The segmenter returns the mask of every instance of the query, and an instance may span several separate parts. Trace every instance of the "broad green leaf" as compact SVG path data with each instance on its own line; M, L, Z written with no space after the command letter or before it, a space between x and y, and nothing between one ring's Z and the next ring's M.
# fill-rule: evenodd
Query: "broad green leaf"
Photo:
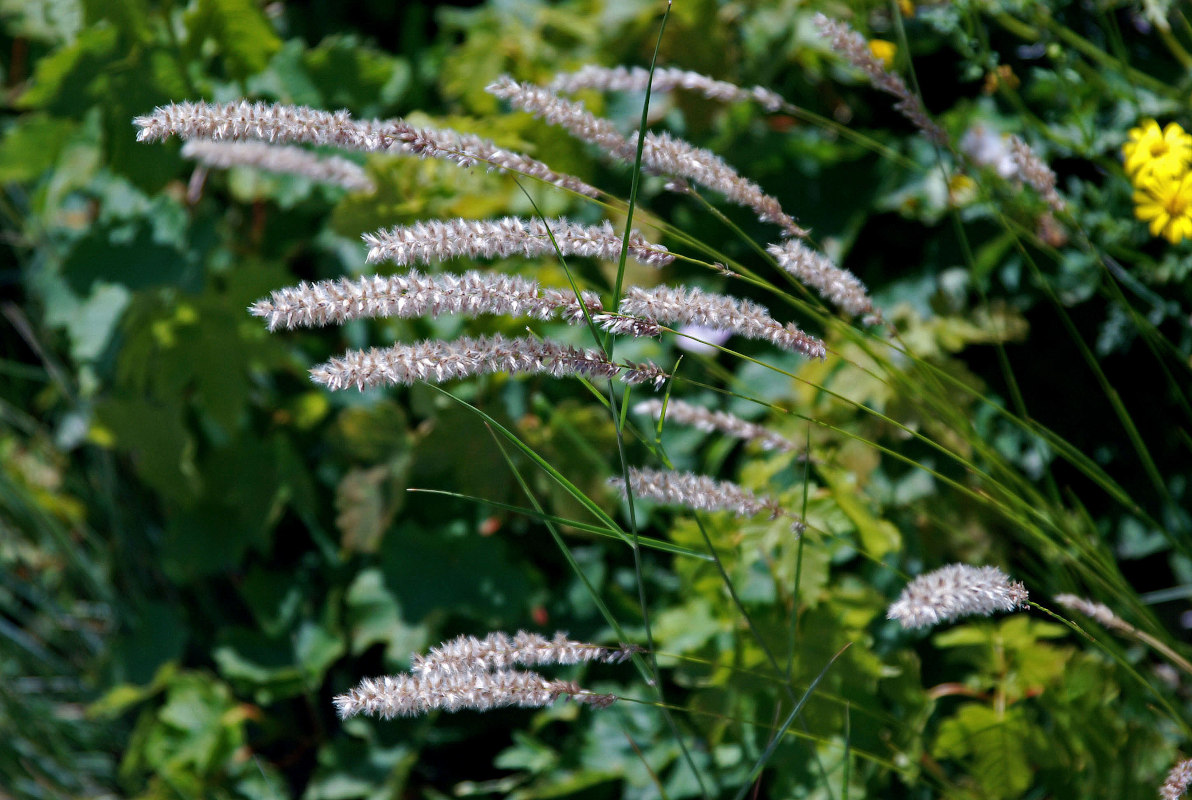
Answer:
M936 759L953 759L970 764L974 779L978 782L982 796L996 800L1020 797L1034 782L1034 767L1030 753L1046 751L1047 745L1044 735L1027 721L1020 708L1009 708L1004 713L974 702L961 707L956 713L941 724L932 752Z
M902 538L897 528L889 521L875 516L869 509L865 500L859 493L854 478L843 471L821 466L816 471L830 487L833 499L850 520L855 525L862 549L872 558L879 559L901 546Z
M71 355L79 364L98 360L108 347L130 301L130 293L124 286L117 284L97 284L87 298L81 301L67 287L63 281L55 280L53 289L47 292L47 299L53 299L53 304L46 317L48 324L64 327L69 338Z
M484 620L516 618L527 612L530 597L537 588L538 580L513 558L512 551L525 546L518 542L506 542L502 536L486 537L464 532L456 525L453 530L443 528L428 530L412 524L400 526L388 536L382 557L382 567L387 584L395 593L407 619L418 620L449 606Z
M359 573L348 589L345 599L345 622L351 638L351 653L359 655L375 644L385 644L386 661L391 664L405 664L411 653L422 650L427 645L427 628L422 625L409 625L402 620L401 608L394 593L386 586L381 570L368 569Z
M333 35L325 39L316 47L302 52L302 64L309 79L321 97L321 107L334 109L347 108L362 118L381 115L399 101L406 90L410 79L410 68L404 60L367 46L354 36Z
M193 44L208 39L213 41L230 77L241 80L264 69L273 55L281 48L282 43L254 0L199 0L196 8L186 23Z
M256 565L245 575L238 588L240 596L252 612L257 623L265 634L271 637L278 637L293 627L302 607L304 596L300 583L291 572L270 570Z
M221 772L227 759L244 741L244 719L228 715L235 704L227 685L201 673L188 673L180 676L168 689L166 702L157 715L156 724L145 742L145 756L150 765L167 774L179 772L203 775Z
M155 402L145 398L111 398L101 402L96 406L94 427L90 435L93 440L118 450L130 458L137 473L145 484L158 492L166 501L184 503L195 496L197 489L194 461L193 440L183 424L181 405L177 402ZM194 531L201 536L204 532Z
M713 614L711 604L704 598L695 598L682 605L670 608L655 616L654 624L654 634L660 649L679 654L686 654L698 650L724 630L724 623Z
M375 552L386 529L392 520L396 510L387 496L386 486L389 482L389 467L383 465L366 469L352 469L345 474L336 487L336 525L340 532L342 548L347 552Z
M154 108L185 97L193 92L174 51L164 47L148 47L134 52L135 60L130 58L109 71L97 88L102 87L104 101L100 106L103 112L104 144L110 167L127 177L134 185L150 194L157 192L169 181L178 175L181 163L176 154L176 145L153 144L136 142L136 131L130 122L134 117L152 112Z
M286 493L280 474L279 462L285 459L287 446L282 439L256 440L247 438L234 441L206 453L196 466L203 491L198 503L176 512L169 520L163 542L164 566L176 580L187 581L234 568L249 548L261 550L268 544L270 531L282 507Z
M101 282L121 285L133 291L157 286L170 285L192 290L196 288L199 277L198 269L184 253L170 246L157 243L148 227L139 225L133 229L96 226L85 236L76 242L63 262L62 273L76 293L84 295L90 292L94 283Z
M555 750L544 743L516 730L513 734L515 744L500 753L494 760L494 766L504 769L517 770L524 770L533 774L541 774L556 766L559 760L559 755Z
M160 692L178 676L178 664L170 662L161 666L148 684L143 685L121 684L113 687L88 707L88 714L99 716L114 716L122 713L132 706L141 703Z
M93 101L91 87L113 59L119 57L117 45L118 35L114 28L107 25L88 28L82 31L74 42L37 61L28 89L16 100L19 108L42 109L59 116L80 117Z
M0 183L32 182L55 164L62 149L76 125L68 120L58 119L42 114L31 114L19 118L16 124L9 128L0 142Z
M104 23L112 23L125 39L124 45L128 47L148 42L151 37L151 21L152 17L147 0L82 0L86 26L91 27Z

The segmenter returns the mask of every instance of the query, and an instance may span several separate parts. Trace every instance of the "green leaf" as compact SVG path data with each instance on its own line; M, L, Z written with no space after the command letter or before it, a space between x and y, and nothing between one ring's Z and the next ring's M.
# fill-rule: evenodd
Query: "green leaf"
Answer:
M71 355L79 364L98 360L107 348L130 301L130 292L121 285L105 284L97 285L87 298L80 302L62 281L55 281L51 288L47 288L46 299L50 304L45 318L49 324L64 327L69 338Z
M179 770L203 775L222 771L228 758L244 742L243 719L229 714L235 703L227 685L199 672L181 675L169 688L166 702L157 715L157 724L146 742L145 748L148 761L167 773Z
M995 800L1020 797L1034 782L1034 771L1028 752L1037 748L1046 749L1047 743L1039 731L1028 723L1017 706L1000 713L986 706L970 703L960 708L956 714L942 723L933 748L935 758L949 758L970 763L973 775L981 789L980 795Z
M148 225L143 223L132 229L102 225L95 226L71 248L62 265L62 272L72 289L78 294L87 295L95 282L120 284L133 291L164 285L171 285L190 290L196 289L200 275L198 269L184 253L171 246L157 243Z
M279 472L279 463L285 459L286 444L281 439L267 440L240 439L207 453L199 465L203 493L198 503L176 512L167 526L162 553L165 568L176 580L189 581L205 575L235 568L249 548L262 549L268 544L270 531L284 499L284 489Z
M334 630L330 621L306 619L293 632L274 639L244 628L225 629L212 654L222 675L238 687L251 692L258 702L267 703L304 693L321 683L328 667L344 655L346 644Z
M723 624L712 612L711 604L705 598L695 598L682 605L671 607L656 616L654 620L653 632L660 649L679 654L689 653L698 650L723 630Z
M897 528L890 522L874 515L867 507L858 490L854 477L842 470L820 467L817 471L830 487L833 499L850 520L855 525L862 549L872 558L879 559L901 546L902 538Z
M345 599L345 622L351 636L351 652L357 656L375 644L385 644L387 663L404 664L411 653L422 649L427 645L428 634L426 626L408 626L402 619L400 606L395 595L385 584L382 572L377 569L367 569L358 574L348 590Z
M69 137L76 127L75 122L55 118L42 114L31 114L19 118L16 124L7 130L0 144L0 183L32 182L54 165Z
M131 121L135 116L149 113L156 107L186 96L192 91L174 51L164 48L146 48L137 51L110 71L106 77L102 105L105 149L112 169L127 177L134 185L148 193L154 193L177 175L181 165L175 147L137 142Z
M209 40L214 42L230 76L242 80L263 70L271 58L283 45L254 0L199 0L196 10L186 21L192 44Z
M82 0L86 25L90 27L106 22L113 23L126 40L126 46L148 42L152 36L150 22L152 18L147 0Z
M513 736L515 744L500 753L494 760L494 766L503 769L524 770L534 774L546 773L559 762L559 754L546 744L519 731L514 731Z
M511 559L507 545L498 537L485 537L461 533L458 525L453 533L443 529L429 531L407 523L390 535L384 552L382 568L388 585L392 587L408 619L419 620L446 607L458 609L484 620L496 618L508 619L525 613L537 582L527 580L527 571Z
M178 400L161 403L142 398L113 398L96 405L95 426L90 434L93 441L115 447L130 457L139 477L168 501L185 502L194 497L196 491L193 443L182 421L182 409Z
M377 116L397 103L408 88L411 73L409 65L403 60L366 46L355 36L334 35L325 39L316 47L302 53L302 64L311 83L319 94L323 108L347 108L360 116Z
M95 716L118 716L132 706L141 703L160 692L175 679L178 673L177 663L170 662L163 665L158 669L151 682L141 686L129 684L120 684L112 688L88 707L88 714Z
M57 116L80 117L93 101L91 87L117 55L118 32L110 26L100 26L84 29L74 42L39 60L36 65L28 88L17 100L17 107L28 109L43 109Z

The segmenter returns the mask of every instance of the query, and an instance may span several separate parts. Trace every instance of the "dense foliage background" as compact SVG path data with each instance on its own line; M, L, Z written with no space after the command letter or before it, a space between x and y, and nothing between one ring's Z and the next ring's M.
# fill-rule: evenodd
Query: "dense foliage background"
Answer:
M806 514L815 534L798 543L780 522L704 519L742 604L707 559L645 550L642 577L667 697L688 755L639 674L626 664L581 670L584 685L628 698L603 712L562 703L548 710L339 722L329 699L364 677L407 668L409 654L457 634L524 628L615 642L585 580L639 643L642 615L632 553L622 545L562 527L579 575L539 521L460 497L406 492L433 488L528 508L519 475L553 515L582 519L578 502L522 458L513 465L477 414L432 388L332 394L310 383L306 368L349 347L476 331L518 333L524 320L382 321L271 335L244 308L274 288L367 270L360 233L424 219L535 213L514 177L405 157L360 156L377 190L362 194L240 169L198 178L175 144L136 144L131 119L171 100L251 98L410 119L482 134L626 198L631 174L525 114L510 114L483 88L502 73L537 82L585 64L649 64L664 9L656 2L498 0L471 8L417 3L257 3L252 0L0 0L2 72L0 334L0 793L20 797L643 797L741 796L765 753L758 797L1151 797L1169 766L1192 749L1189 680L1156 650L1078 620L1086 637L1039 610L909 635L884 616L907 577L950 561L1003 564L1049 609L1055 592L1086 593L1186 658L1191 590L1189 376L1192 335L1189 242L1168 244L1136 221L1119 148L1143 118L1191 122L1192 30L1181 11L1129 2L769 3L677 0L668 19L658 63L776 90L806 113L778 114L676 94L655 97L650 120L716 152L781 199L823 249L865 280L908 356L893 356L856 332L813 319L841 357L813 364L743 345L742 350L800 379L728 355L685 355L675 395L723 406L807 443L811 463L676 428L663 436L674 464L763 488ZM611 512L621 505L604 480L619 471L616 430L602 405L578 382L492 378L447 387L504 425ZM821 10L895 46L894 70L910 77L957 144L973 129L1020 134L1057 171L1069 211L1054 216L1037 194L927 142L828 48L810 20ZM646 180L643 206L732 259L760 267L754 248L705 208ZM640 505L638 521L650 535L702 553L705 544L691 516ZM522 180L543 214L624 222L624 215ZM590 94L588 105L633 130L643 97ZM677 264L668 279L763 298L755 288ZM772 731L817 676L818 688L777 750L766 751ZM666 337L617 349L671 366L682 352ZM559 264L512 259L499 266L566 287ZM758 245L776 233L737 208L720 209ZM607 293L617 266L578 261L580 278ZM767 642L787 672L775 674L758 641ZM648 448L628 440L633 464Z

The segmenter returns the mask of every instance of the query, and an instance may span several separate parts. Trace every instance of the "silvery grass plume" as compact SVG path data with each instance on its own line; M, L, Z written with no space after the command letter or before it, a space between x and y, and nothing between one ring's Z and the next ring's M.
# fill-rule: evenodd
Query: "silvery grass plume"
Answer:
M906 586L898 599L888 608L888 618L898 620L906 629L930 627L942 622L974 614L989 615L998 611L1010 611L1027 606L1028 593L1022 583L1011 581L1005 573L993 566L975 567L963 564L952 564L919 576Z
M657 389L669 376L656 364L612 363L598 349L582 349L552 341L529 337L509 338L496 334L491 336L465 337L451 342L432 340L411 344L400 343L390 347L354 350L311 369L312 380L333 390L391 385L408 385L422 381L437 383L483 374L545 374L553 377L580 376L591 378L611 378L620 374L620 379L629 384L651 383Z
M574 682L548 679L538 673L517 671L487 671L477 670L394 675L364 680L349 692L335 697L333 701L340 717L344 719L361 714L374 715L387 719L400 716L413 716L437 710L452 712L463 710L485 711L506 707L538 708L548 706L561 696L598 707L605 707L615 701L615 696L592 693L582 689Z
M415 674L464 672L479 670L507 670L515 665L534 666L551 664L570 665L585 662L622 663L641 650L637 646L624 645L614 648L569 640L564 632L559 632L550 640L540 635L521 631L513 636L500 632L491 633L482 639L472 636L460 636L431 649L426 655L416 654L412 656L411 672Z
M535 281L524 277L490 272L470 271L460 275L448 274L426 275L412 269L408 274L319 281L273 291L268 299L259 300L248 308L251 314L265 319L269 329L320 326L364 318L393 317L401 318L434 317L445 314L478 315L522 315L541 320L559 316L572 324L584 323L584 310L573 291L544 289ZM601 313L603 308L596 294L583 291L582 304L592 316Z
M628 471L629 486L634 497L701 511L728 511L738 517L750 517L766 513L771 520L781 516L793 517L791 528L796 534L805 528L804 522L786 511L775 499L755 493L731 482L715 480L709 477L692 473L669 470L640 469L631 467ZM624 477L609 478L609 484L626 494Z
M1136 639L1154 649L1176 666L1192 676L1192 663L1165 643L1143 630L1137 628L1119 617L1108 606L1071 594L1060 594L1055 596L1056 601L1066 607L1089 617L1107 629Z
M134 118L133 123L138 129L137 142L158 141L174 136L184 139L208 139L222 141L252 139L277 143L324 145L345 149L367 151L386 151L398 144L388 130L389 124L378 120L356 121L347 110L329 112L309 107L242 101L228 103L182 102L156 108L152 114Z
M839 267L825 255L814 250L798 240L787 240L781 243L769 245L766 250L773 255L779 266L803 284L813 289L851 317L873 313L874 308L863 283L849 271Z
M475 135L440 129L418 128L401 121L393 123L393 133L407 151L425 158L434 158L453 162L465 169L481 162L491 170L523 174L591 198L598 198L603 193L576 177L555 171L542 162L520 153L502 148L491 141Z
M587 89L603 91L645 92L648 82L654 92L666 92L681 90L696 92L709 99L724 102L755 102L767 111L774 112L793 108L779 94L760 86L745 88L692 71L666 67L656 67L651 82L649 70L639 66L627 67L623 66L609 67L587 65L574 72L557 74L547 86L552 92L568 94Z
M585 226L562 219L549 220L506 217L498 220L433 220L366 234L362 237L369 248L368 263L391 261L400 265L437 262L457 258L507 258L513 256L536 257L548 255L579 256L615 261L620 258L623 237L606 220L600 226ZM658 268L670 263L674 258L664 246L647 241L638 231L632 231L627 252L639 263Z
M798 449L796 444L773 431L724 411L713 411L672 397L665 404L666 422L691 426L705 432L717 432L760 445L761 449L790 452ZM636 413L650 416L656 420L661 416L664 406L663 400L651 399L636 404L633 409Z
M1055 596L1055 600L1065 607L1087 616L1106 628L1126 632L1134 631L1133 627L1121 619L1107 606L1072 594L1059 594Z
M1176 800L1185 795L1192 782L1192 759L1188 759L1178 763L1171 769L1159 791L1160 800Z
M815 16L815 24L834 50L866 74L872 86L897 98L894 108L910 121L932 142L939 145L948 145L948 134L930 119L918 96L911 92L901 77L888 71L880 60L874 56L864 37L842 21L833 19L818 12Z
M550 641L539 635L520 631L513 637L497 632L480 639L464 635L432 649L426 655L414 654L411 673L364 680L355 688L333 699L340 716L346 718L362 713L388 717L416 715L434 710L456 711L466 709L481 711L507 706L542 707L551 704L561 695L602 709L615 701L616 696L592 693L571 682L548 679L536 673L509 670L511 665L570 664L591 661L622 663L639 649L632 646L610 648L570 640L561 632Z
M767 194L756 184L742 176L715 154L664 133L645 132L641 165L646 171L692 182L714 190L736 203L754 211L761 220L781 226L787 235L804 236L808 233L785 213L777 199ZM544 87L518 82L505 75L486 88L489 93L506 100L514 107L528 112L564 129L573 136L593 144L615 159L631 164L635 162L637 134L624 137L610 121L597 117L588 111L582 103L565 100Z
M348 111L328 112L307 107L243 101L230 103L181 102L159 107L151 114L134 118L133 123L138 128L137 141L156 141L175 136L185 140L206 139L219 141L258 140L273 143L312 144L368 152L406 153L445 159L466 167L481 163L494 170L520 173L592 197L598 197L600 192L577 178L555 172L549 166L522 154L507 150L486 139L456 132L414 128L401 120L354 120Z
M296 175L313 181L339 186L350 191L372 192L375 186L359 165L340 157L322 157L300 147L270 144L256 141L218 141L203 139L193 139L186 142L182 149L182 156L209 167L220 169L247 167L274 173Z
M1010 135L1008 141L1013 162L1016 168L1016 175L1023 181L1034 188L1055 213L1063 212L1067 206L1056 190L1056 175L1050 168L1026 142L1018 136Z
M602 315L598 322L613 333L643 334L634 328L634 323L643 320L651 323L696 325L727 330L747 338L763 340L783 349L800 353L810 358L826 359L826 348L820 340L804 332L792 323L783 325L771 317L765 308L751 301L705 292L696 288L675 288L663 286L651 288L631 287L617 308L622 316Z

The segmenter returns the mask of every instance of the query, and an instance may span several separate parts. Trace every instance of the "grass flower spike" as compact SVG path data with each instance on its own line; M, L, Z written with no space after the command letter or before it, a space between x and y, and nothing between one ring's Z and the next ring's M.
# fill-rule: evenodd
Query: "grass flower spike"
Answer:
M403 275L331 280L281 289L248 307L251 314L265 319L269 329L319 326L363 318L394 317L400 318L435 317L446 314L477 315L522 315L541 320L559 316L576 325L585 321L580 301L571 290L542 289L537 282L520 276L477 271L470 271L462 275L444 274L428 275L412 270ZM595 293L583 292L582 304L592 315L603 311L602 305Z
M659 324L691 324L731 331L747 338L763 340L783 349L800 353L809 358L826 359L826 348L822 341L805 333L792 323L784 325L772 318L766 309L751 301L705 292L697 288L674 288L663 286L647 289L633 286L622 300L619 309L622 314ZM623 318L607 314L599 322L607 328L620 332Z
M135 118L132 123L138 128L137 141L146 142L164 140L173 136L186 140L211 140L219 142L254 140L275 144L313 144L357 151L400 153L445 159L466 168L482 163L492 170L521 173L590 197L599 197L599 191L576 178L558 173L542 163L522 154L506 150L481 137L449 131L416 129L399 119L383 120L354 120L347 110L329 112L308 107L243 101L231 103L182 102L156 108L152 114Z
M539 635L520 632L512 637L502 633L493 633L482 639L464 635L434 648L426 655L414 654L411 673L364 680L349 692L333 698L341 719L364 713L388 718L417 715L433 711L486 710L514 706L531 708L548 706L561 696L566 696L579 702L603 708L615 701L616 696L596 694L582 689L574 682L548 679L538 673L509 670L512 664L571 664L587 661L621 663L638 649L634 647L609 648L569 640L560 632L550 641Z
M640 649L631 645L612 648L569 640L565 633L559 632L550 641L541 635L520 631L513 636L500 632L491 633L482 639L472 636L461 636L431 649L426 655L414 654L411 670L414 674L425 674L437 672L464 672L477 670L508 669L515 665L534 666L553 664L568 665L585 662L622 663Z
M1013 582L999 569L991 566L977 567L961 564L953 564L919 576L910 583L888 610L888 618L898 620L905 629L931 627L942 622L974 614L987 615L1000 611L1011 611L1027 605L1028 592L1021 583Z
M850 316L873 313L874 308L863 283L849 271L838 267L826 256L814 250L798 240L788 240L780 244L767 246L767 250L776 260L779 266L805 285L814 289L822 296Z
M789 236L805 236L807 232L785 213L777 199L767 194L755 183L743 177L717 155L668 134L646 131L641 163L645 170L700 185L718 192L739 205L752 209L760 220L780 225ZM486 88L489 93L507 101L515 108L528 112L564 129L578 139L594 144L612 158L630 164L635 161L637 135L623 136L611 122L589 112L582 103L566 100L544 87L518 82L505 75Z
M901 77L889 71L888 65L876 52L861 34L842 21L817 13L815 17L815 22L821 34L829 40L830 47L866 74L873 87L894 96L897 100L894 107L935 144L944 145L948 143L948 134L929 117L919 97L911 91Z
M792 516L775 499L757 494L745 488L727 481L718 481L706 476L681 471L641 469L631 467L628 472L629 486L634 497L701 511L728 511L738 517L749 517L765 514L771 519L783 516ZM609 479L609 484L625 492L625 478L616 477ZM802 532L805 523L796 517L790 528L795 532Z
M1192 784L1192 759L1186 759L1176 764L1169 772L1159 792L1160 800L1177 800L1185 795Z
M784 437L766 428L723 411L712 411L672 397L665 405L666 422L692 426L704 432L717 432L758 444L764 450L775 450L788 453L797 449L797 445ZM658 418L663 413L664 405L663 400L651 399L634 405L633 412Z
M375 186L359 165L340 157L321 157L303 148L252 141L218 141L203 139L191 139L183 146L182 155L206 166L221 169L236 167L249 167L275 173L297 175L313 181L339 186L350 191L372 192Z
M651 382L658 386L666 376L654 365L622 365L608 361L600 350L579 348L533 337L507 338L495 333L491 336L463 337L454 341L430 340L412 344L397 344L390 347L348 351L342 356L310 369L312 380L333 390L391 385L408 385L421 381L438 383L484 374L546 374L553 377L580 376L591 378L611 378L621 373L621 380L631 384Z
M362 237L369 248L368 263L391 261L402 266L414 263L430 263L458 258L493 258L553 256L557 253L615 261L620 257L623 236L607 221L597 226L584 226L562 219L543 221L537 218L525 220L514 217L506 217L498 220L432 220L366 234ZM628 252L633 259L646 266L663 267L675 259L664 246L647 241L636 229L630 236Z
M1128 630L1132 627L1125 623L1107 606L1072 594L1059 594L1055 596L1056 601L1065 607L1087 616L1106 628L1120 630Z
M639 66L628 68L620 66L610 68L594 65L587 65L574 72L560 73L553 78L547 88L554 92L568 94L587 89L606 91L636 92L645 91L648 81L653 93L680 90L696 92L709 99L724 102L757 102L765 111L776 112L792 107L780 95L763 87L754 86L747 89L725 81L717 80L696 72L668 67L656 67L650 82L650 71Z

